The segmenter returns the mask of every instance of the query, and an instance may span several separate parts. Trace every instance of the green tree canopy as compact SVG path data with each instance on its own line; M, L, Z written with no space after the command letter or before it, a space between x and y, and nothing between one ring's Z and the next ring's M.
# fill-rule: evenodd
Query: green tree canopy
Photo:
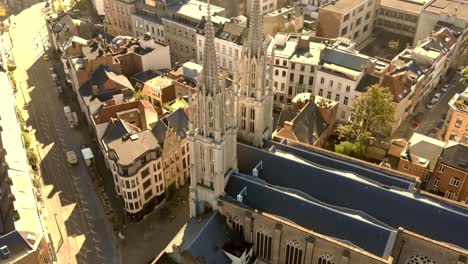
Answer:
M466 85L468 85L468 66L465 66L463 70L462 70L460 82L461 82Z
M357 158L362 158L364 155L365 151L365 147L359 142L353 143L348 141L344 141L339 144L335 146L335 152L349 156Z
M341 139L344 139L350 142L359 142L364 145L367 145L369 137L375 133L379 133L385 135L389 135L395 119L395 110L393 104L393 96L386 87L382 87L376 84L369 87L368 91L364 93L353 101L353 107L351 117L351 123L346 125L341 125L337 128Z

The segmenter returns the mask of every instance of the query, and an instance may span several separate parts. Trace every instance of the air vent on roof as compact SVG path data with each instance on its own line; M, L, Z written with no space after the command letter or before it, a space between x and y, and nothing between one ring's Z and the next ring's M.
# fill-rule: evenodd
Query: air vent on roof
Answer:
M5 246L0 247L0 250L4 256L8 257L10 253L9 249L8 249L7 245L3 245Z
M131 134L133 135L130 135L130 139L133 141L137 140L139 137L139 136L135 134Z
M262 160L253 168L252 172L252 176L258 177L259 171L262 170L263 170L263 164Z
M243 203L243 199L247 194L247 187L244 187L241 191L237 196L236 198L238 199L236 200L240 202Z

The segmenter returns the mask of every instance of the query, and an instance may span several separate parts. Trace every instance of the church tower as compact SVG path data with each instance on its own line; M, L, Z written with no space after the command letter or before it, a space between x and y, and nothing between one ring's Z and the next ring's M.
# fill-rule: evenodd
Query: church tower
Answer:
M205 28L205 41L204 48L203 69L197 79L197 91L190 100L188 141L189 140L191 184L190 189L190 215L194 217L217 209L217 198L224 193L225 184L231 172L237 170L236 139L237 131L235 113L235 95L232 89L226 87L225 81L221 78L218 61L216 54L214 31L211 21L210 6L208 6L208 13Z
M237 97L237 116L238 138L254 146L259 147L263 146L263 139L270 138L273 131L273 102L272 79L267 83L267 79L272 77L272 71L273 67L268 68L266 46L263 30L262 19L259 0L253 0L250 20L249 25L249 33L247 42L243 50L242 61L238 63L240 68L235 73L234 80L238 94Z

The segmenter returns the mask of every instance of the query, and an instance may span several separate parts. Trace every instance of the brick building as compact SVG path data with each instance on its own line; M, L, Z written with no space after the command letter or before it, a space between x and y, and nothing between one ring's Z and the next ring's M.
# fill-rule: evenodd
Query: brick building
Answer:
M135 13L135 0L104 0L105 26L106 30L110 35L117 36L121 35L124 36L133 36L133 28L131 24L132 18L132 14Z
M453 140L454 141L468 143L468 87L462 94L457 93L452 97L448 103L449 107L447 115L444 126L445 133L444 138L445 141Z

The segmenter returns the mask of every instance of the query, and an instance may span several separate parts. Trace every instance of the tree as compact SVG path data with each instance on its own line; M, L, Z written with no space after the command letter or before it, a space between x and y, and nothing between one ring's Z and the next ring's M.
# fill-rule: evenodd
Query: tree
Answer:
M389 135L395 119L395 110L393 104L393 96L386 87L382 87L376 84L369 87L368 91L364 93L353 102L353 107L351 117L351 124L345 125L340 125L337 130L338 130L340 139L344 139L352 143L359 142L365 147L367 145L369 137L376 133L379 133L385 135Z
M466 85L468 85L468 66L465 66L461 73L461 77L460 82Z
M388 43L388 47L393 50L398 50L400 48L400 44L399 40L390 40Z
M357 158L362 158L364 155L365 151L365 147L359 142L353 143L348 141L344 141L339 144L340 145L335 145L335 152L343 154L349 156Z
M142 95L141 91L135 91L133 95L133 98L136 100L140 100L144 99L143 95Z

